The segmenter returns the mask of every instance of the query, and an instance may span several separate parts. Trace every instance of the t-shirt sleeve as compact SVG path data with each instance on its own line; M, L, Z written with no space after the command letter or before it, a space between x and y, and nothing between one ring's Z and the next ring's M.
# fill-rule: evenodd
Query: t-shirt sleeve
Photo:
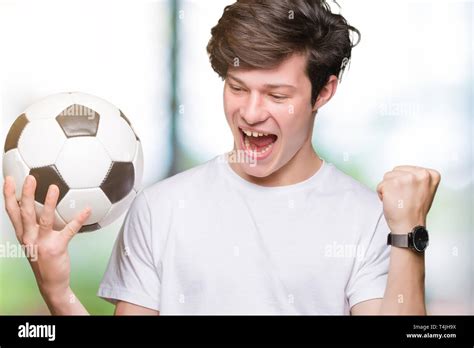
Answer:
M137 195L132 203L116 240L107 268L96 295L114 304L119 300L124 301L159 311L160 305L160 281L154 260L152 234L150 210L144 190Z
M390 230L386 221L383 211L379 216L374 229L372 233L368 233L366 238L362 238L361 244L366 249L361 259L357 258L354 265L353 271L348 282L346 292L350 309L356 304L370 299L383 298L386 286L388 275L390 248L386 243L388 234Z

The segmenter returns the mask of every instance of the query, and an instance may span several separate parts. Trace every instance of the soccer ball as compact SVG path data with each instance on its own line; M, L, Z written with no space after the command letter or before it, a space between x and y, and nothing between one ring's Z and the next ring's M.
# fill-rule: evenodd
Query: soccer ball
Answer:
M35 197L35 208L38 219L41 213L49 185L54 184L59 187L60 193L55 213L54 229L60 230L88 205L91 209L91 214L79 232L95 231L111 223L127 210L140 188L143 171L143 154L140 140L133 129L130 122L118 108L103 99L87 94L75 92L54 94L28 107L13 123L6 138L3 159L3 176L13 176L16 186L16 199L20 200L23 183L27 175L33 175L37 182Z

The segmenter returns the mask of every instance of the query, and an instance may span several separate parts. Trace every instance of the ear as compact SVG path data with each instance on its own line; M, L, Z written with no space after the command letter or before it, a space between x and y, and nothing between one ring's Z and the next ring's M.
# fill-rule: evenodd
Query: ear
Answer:
M313 107L313 112L316 111L324 105L333 97L336 92L338 84L338 79L335 75L331 75L329 78L328 82L326 84L321 90Z

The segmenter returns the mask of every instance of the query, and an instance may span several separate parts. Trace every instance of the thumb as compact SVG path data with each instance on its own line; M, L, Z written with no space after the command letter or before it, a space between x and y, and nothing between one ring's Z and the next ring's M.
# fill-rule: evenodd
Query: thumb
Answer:
M376 189L379 199L383 202L383 181L379 183Z
M90 215L91 211L91 209L90 208L86 208L81 212L71 221L65 226L61 232L62 235L69 241L76 235Z

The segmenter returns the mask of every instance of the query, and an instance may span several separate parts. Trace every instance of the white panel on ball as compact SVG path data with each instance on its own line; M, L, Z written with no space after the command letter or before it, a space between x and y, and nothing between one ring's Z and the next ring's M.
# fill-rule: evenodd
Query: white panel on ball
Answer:
M47 118L48 119L54 118L60 114L64 110L68 107L73 104L72 98L70 93L60 93L48 97L41 100L28 107L25 111L26 117L31 121Z
M128 195L121 200L113 204L112 206L106 215L103 219L99 221L99 226L104 227L110 224L123 214L129 207L131 203L136 196L136 194L135 190L132 190Z
M112 104L103 99L83 93L76 92L71 95L76 104L83 105L96 111L100 116L97 136L104 146L109 155L113 161L127 162L131 162L135 153L135 144L136 140L135 135L132 129L124 119L120 115L120 110Z
M100 188L92 188L88 189L70 189L57 206L57 210L62 218L67 222L73 220L77 214L87 207L91 207L91 214L84 224L87 225L96 223L103 219L111 207L112 204Z
M135 177L134 190L138 192L141 188L142 187L142 183L144 164L143 153L142 149L141 142L137 141L137 149L134 157L133 164L135 173Z
M102 118L100 119L97 136L104 146L113 161L120 162L130 162L133 160L136 150L137 141L133 130L123 118L119 116L120 117Z
M18 149L13 149L4 154L3 159L3 172L4 178L7 176L13 176L15 183L15 191L17 200L19 201L21 197L22 189L25 178L28 176L30 170L21 157Z
M59 172L70 188L90 188L99 187L106 176L111 165L111 159L101 143L94 137L87 136L79 137L69 138L64 145L55 164Z
M41 167L54 164L62 147L66 140L66 136L59 125L54 118L52 119L42 119L31 122L26 125L18 141L18 148L21 155L25 162L30 168Z
M53 229L59 231L63 229L65 227L66 223L59 214L57 210L55 210L55 219L53 225ZM39 223L39 219L42 213L43 209L44 206L40 203L36 201L34 203L35 207L36 217L38 223Z

